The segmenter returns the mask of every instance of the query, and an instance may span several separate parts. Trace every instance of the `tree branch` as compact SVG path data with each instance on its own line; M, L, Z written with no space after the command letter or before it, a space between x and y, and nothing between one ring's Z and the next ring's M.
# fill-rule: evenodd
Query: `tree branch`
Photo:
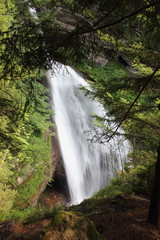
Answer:
M133 117L130 118L136 121L138 121L152 127L158 129L156 128L160 129L160 125L154 123L154 124L150 122L145 121L145 120Z
M93 27L87 30L79 32L76 33L75 31L74 35L76 35L83 34L99 30L110 27L119 23L129 18L130 18L135 15L145 10L158 4L160 4L160 0L159 0L155 2L145 6L127 15L126 16L119 19L114 22L100 26L101 27L93 28Z
M92 28L94 28L100 23L108 16L122 3L122 0L120 1L118 0L118 1L114 7L108 12L99 20L97 22L93 24Z
M160 66L158 66L151 75L141 90L133 102L129 108L121 121L118 125L116 129L112 134L108 140L109 141L115 134L119 128L122 124L123 122L126 118L131 109L134 105L144 90L151 80L156 73L160 68Z

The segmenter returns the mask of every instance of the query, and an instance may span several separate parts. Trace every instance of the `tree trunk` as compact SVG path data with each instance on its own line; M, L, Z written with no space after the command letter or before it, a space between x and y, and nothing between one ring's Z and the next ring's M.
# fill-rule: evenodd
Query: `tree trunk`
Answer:
M156 165L155 168L155 176L154 180L153 187L151 195L151 199L149 211L148 217L148 221L153 224L158 226L158 230L160 231L160 141L159 144L157 152L158 152Z

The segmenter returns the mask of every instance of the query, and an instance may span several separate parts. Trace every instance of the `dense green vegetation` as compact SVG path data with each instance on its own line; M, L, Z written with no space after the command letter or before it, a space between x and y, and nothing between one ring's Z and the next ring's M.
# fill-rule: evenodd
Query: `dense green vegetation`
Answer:
M126 165L122 173L118 173L117 178L113 180L110 189L129 194L146 194L150 195L154 177L154 166L157 158L156 169L160 168L160 149L157 157L157 149L159 144L160 126L160 44L160 27L160 1L145 0L137 1L117 1L113 0L89 1L64 1L40 0L24 1L0 0L1 7L0 46L0 60L1 64L0 71L0 140L1 144L0 155L0 215L2 221L19 210L31 205L31 199L49 172L50 142L46 140L44 135L51 124L49 120L50 112L46 97L47 93L46 82L44 75L45 70L51 68L53 61L74 65L86 75L93 88L93 92L83 89L86 93L100 101L107 110L107 114L102 118L95 116L95 140L103 142L108 141L116 134L120 134L119 129L122 125L127 138L132 142L133 152L129 157L130 161ZM158 211L160 192L158 185L160 178L158 171L156 171L151 203L156 207L150 216L150 221L157 224L159 220L156 214L156 220L151 217L154 211ZM94 59L99 55L110 60L105 67L95 65ZM66 19L62 17L64 8L75 21L72 27L65 25ZM34 19L29 10L29 5L36 9L38 18ZM103 127L103 134L99 134L97 126ZM106 195L105 190L100 193Z
M45 179L50 177L50 140L45 139L45 132L49 130L50 123L49 118L51 113L48 109L47 96L47 89L42 84L45 80L43 72L34 71L22 70L22 66L16 64L16 71L5 73L3 67L5 62L1 61L0 76L1 74L0 89L0 159L0 221L4 220L15 214L26 207L31 205L33 198L41 184ZM14 19L16 12L16 7L12 1L1 1L1 16L2 20L1 29L2 34L7 31L10 25L14 23ZM1 58L5 47L5 43L1 47Z
M100 196L104 194L105 196L109 195L108 191L116 190L118 193L129 194L137 194L150 195L152 188L154 176L156 157L157 145L159 134L159 128L157 125L160 114L157 105L157 99L153 106L146 102L143 98L147 99L145 95L139 100L138 109L134 108L134 118L133 114L127 117L126 121L122 124L125 131L125 135L129 138L132 143L133 149L132 153L128 156L129 160L125 165L123 171L118 173L115 179L111 181L110 187L100 191ZM114 122L116 117L123 117L122 109L127 109L136 97L135 85L135 80L132 84L133 77L126 67L117 61L116 63L111 61L105 66L96 66L92 63L88 62L84 63L84 69L78 68L86 74L95 91L91 92L83 88L81 89L94 98L98 98L106 108L108 111L108 115L102 118L95 116L95 126L104 128L103 134L98 134L95 130L95 141L100 141L105 142L113 132L114 129L107 129L105 122ZM111 120L110 116L115 116L115 118ZM152 131L152 135L148 133ZM143 103L143 106L139 105ZM139 109L141 106L141 112ZM145 109L145 104L147 105Z

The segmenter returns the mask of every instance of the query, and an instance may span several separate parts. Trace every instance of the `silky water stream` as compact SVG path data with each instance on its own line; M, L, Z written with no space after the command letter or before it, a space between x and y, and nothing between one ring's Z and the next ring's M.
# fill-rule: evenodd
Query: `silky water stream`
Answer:
M122 137L116 138L118 137L113 138L109 143L102 144L90 141L93 137L93 133L92 133L94 118L92 117L93 113L103 117L104 111L102 105L86 96L79 88L80 85L90 88L89 84L74 70L71 67L57 64L53 67L53 71L48 72L48 78L50 83L53 102L53 106L55 114L55 121L62 155L71 199L70 204L74 204L79 203L83 200L91 196L101 188L107 185L110 179L114 177L115 173L123 168L124 163L127 159L127 155L131 147L129 141L124 139Z

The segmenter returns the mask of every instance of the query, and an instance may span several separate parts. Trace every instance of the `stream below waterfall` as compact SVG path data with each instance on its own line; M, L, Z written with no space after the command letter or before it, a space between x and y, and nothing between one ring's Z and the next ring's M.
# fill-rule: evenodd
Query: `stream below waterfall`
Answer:
M53 109L55 114L54 117L57 129L59 142L63 159L70 195L70 204L76 204L87 198L91 197L97 191L108 184L110 179L113 178L117 171L122 169L128 153L131 148L128 140L123 139L123 137L115 137L108 143L102 144L90 141L93 137L94 132L90 131L94 128L94 118L92 117L93 113L103 117L104 110L101 104L92 100L82 92L79 88L80 85L90 88L89 84L74 70L71 67L57 64L53 67L53 71L48 72L48 77L50 84L53 101Z

